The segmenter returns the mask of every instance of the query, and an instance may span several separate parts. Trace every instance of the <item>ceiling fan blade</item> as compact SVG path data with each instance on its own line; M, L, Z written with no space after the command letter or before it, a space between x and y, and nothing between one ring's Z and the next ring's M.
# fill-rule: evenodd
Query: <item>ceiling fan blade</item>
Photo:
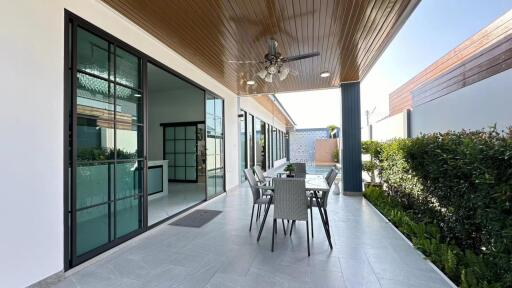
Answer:
M318 56L321 54L318 52L313 52L311 53L306 53L304 54L287 57L283 57L281 61L284 62L288 62L300 60L309 58Z
M229 60L226 62L230 63L243 64L253 64L264 63L264 61L248 60L244 61L240 60L241 61L237 60Z
M275 56L277 54L277 50L278 42L274 39L273 38L269 38L267 41L268 47L268 54L272 56Z

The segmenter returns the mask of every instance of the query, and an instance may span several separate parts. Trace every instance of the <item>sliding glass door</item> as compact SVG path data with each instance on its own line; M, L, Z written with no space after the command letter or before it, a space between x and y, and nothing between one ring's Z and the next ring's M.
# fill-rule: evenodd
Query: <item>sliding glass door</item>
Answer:
M168 180L171 181L194 182L198 182L197 173L197 140L197 128L198 124L192 124L186 125L177 123L179 124L167 125L171 127L164 127L164 159L169 161L168 164Z
M246 136L247 138L246 127L246 115L247 113L245 111L241 110L239 116L239 122L240 127L239 134L239 147L240 171L240 183L244 182L245 181L245 177L243 172L247 167L247 141Z
M66 10L65 57L65 126L65 181L66 192L64 196L65 248L66 269L73 267L137 235L175 215L225 191L224 142L224 100L180 76L158 68L150 63L156 61ZM153 182L148 184L148 174Z
M113 242L139 232L143 226L143 210L144 154L143 93L141 77L142 69L142 62L141 58L75 23L70 28L69 46L76 49L70 49L67 73L71 84L68 105L72 111L70 121L70 170L72 176L68 210L71 232L69 236L70 256L72 265L79 263L104 250Z
M259 166L260 167L264 170L266 170L266 164L265 157L266 159L265 147L265 122L262 121L256 117L254 117L254 131L255 153L255 166Z
M206 93L206 133L207 141L206 145L207 153L207 198L211 198L225 191L224 179L224 101L210 93Z

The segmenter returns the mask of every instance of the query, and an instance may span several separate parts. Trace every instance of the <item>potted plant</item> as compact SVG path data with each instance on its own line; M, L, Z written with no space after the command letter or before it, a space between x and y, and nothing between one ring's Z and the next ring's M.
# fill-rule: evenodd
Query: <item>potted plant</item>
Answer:
M380 156L382 149L382 144L376 141L369 140L367 141L363 141L361 146L362 154L366 154L369 155L369 160L363 161L362 170L368 174L370 178L370 182L365 181L364 186L365 190L371 186L383 186L377 179L376 175L380 168L379 163Z
M336 148L332 155L332 158L335 163L339 163L339 148Z
M293 165L291 164L287 164L285 168L284 169L285 172L287 172L287 177L290 178L294 177L293 171L294 173L295 171L295 169Z

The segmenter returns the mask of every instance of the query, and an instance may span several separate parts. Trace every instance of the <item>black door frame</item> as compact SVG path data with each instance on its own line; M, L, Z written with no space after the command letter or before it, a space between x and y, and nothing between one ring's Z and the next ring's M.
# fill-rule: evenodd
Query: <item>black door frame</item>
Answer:
M194 205L151 225L148 225L147 178L148 169L147 164L148 134L148 106L147 65L150 63L195 86L204 91L205 103L204 109L206 113L206 94L209 93L213 96L223 101L223 120L224 154L225 152L225 103L224 98L178 72L100 28L68 10L64 8L64 86L63 96L64 100L63 154L63 192L64 258L64 270L66 271L102 253L159 225L178 215L183 213L212 198L207 198L207 188L205 188L205 200ZM76 193L76 177L74 177L76 169L76 123L77 109L74 101L76 94L75 88L77 87L76 78L76 30L78 26L97 36L134 55L141 59L141 90L143 94L143 160L144 165L142 185L142 224L140 228L83 254L78 258L75 253L76 245ZM224 155L223 164L224 186L224 194L226 191L226 178L225 153ZM206 127L204 128L204 136L206 142ZM72 143L72 150L68 150Z
M163 156L165 160L165 157L166 151L165 147L165 143L166 137L165 128L172 127L178 127L195 126L196 128L196 135L198 134L197 133L198 125L203 124L205 124L205 121L193 121L189 122L177 122L161 123L160 125L163 129L163 138L164 144L162 148L163 150ZM198 159L197 157L196 159L196 176L195 180L186 180L188 179L180 180L169 180L168 178L168 182L173 182L194 183L198 183L199 177L198 171L199 169L197 163ZM195 150L196 158L198 154L198 140L197 135L196 137L196 146ZM185 173L185 179L186 177L186 171Z

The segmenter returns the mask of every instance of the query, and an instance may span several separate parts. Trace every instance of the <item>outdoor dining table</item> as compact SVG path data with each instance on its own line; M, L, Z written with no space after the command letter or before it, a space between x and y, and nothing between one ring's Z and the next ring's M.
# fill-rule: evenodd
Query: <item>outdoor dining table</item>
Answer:
M329 224L325 215L325 208L320 202L319 192L328 192L330 189L326 180L323 175L311 174L306 174L305 183L305 192L308 197L313 197L316 201L321 220L323 225L324 231L328 241L330 249L332 249L332 245ZM264 216L258 234L257 241L259 241L263 230L269 210L271 205L269 204L265 209ZM276 189L271 185L261 185L256 187L263 190L272 191ZM311 212L313 211L313 207L311 207Z

